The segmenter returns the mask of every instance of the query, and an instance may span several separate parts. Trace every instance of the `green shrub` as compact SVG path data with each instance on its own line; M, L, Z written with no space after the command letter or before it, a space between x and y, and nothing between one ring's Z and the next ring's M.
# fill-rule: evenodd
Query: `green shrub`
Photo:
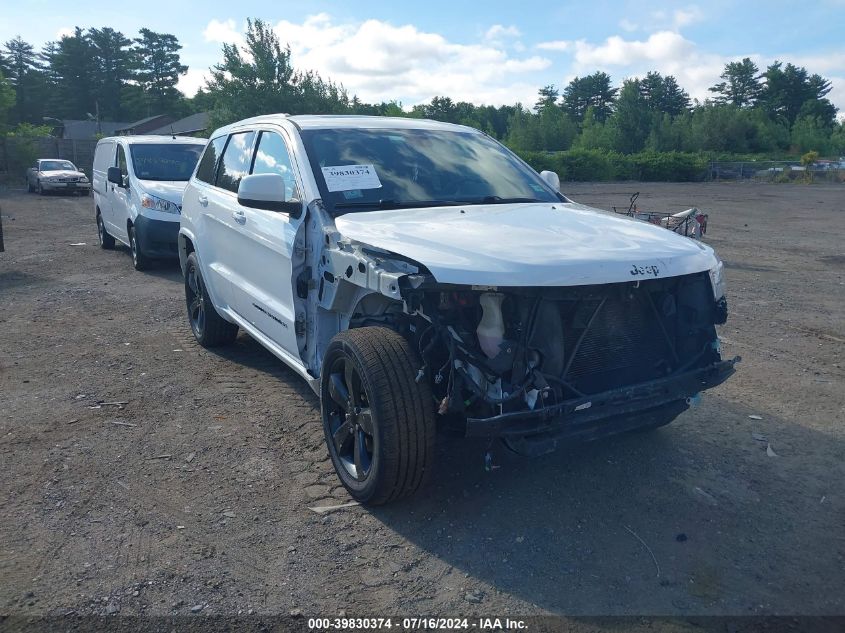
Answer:
M573 149L559 152L538 152L518 151L517 154L537 171L548 170L557 172L562 181L603 181L626 180L661 181L701 181L707 176L707 158L700 154L676 152L660 152L650 151L628 155L606 150L588 149Z

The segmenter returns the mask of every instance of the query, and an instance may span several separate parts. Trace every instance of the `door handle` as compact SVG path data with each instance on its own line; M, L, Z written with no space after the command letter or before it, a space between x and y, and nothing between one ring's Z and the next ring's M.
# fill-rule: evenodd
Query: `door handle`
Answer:
M197 201L198 199L199 204L204 207L208 205L208 198L204 195L199 195Z
M236 211L234 211L232 215L236 222L240 223L241 224L245 224L246 220L246 217L244 212L240 210Z

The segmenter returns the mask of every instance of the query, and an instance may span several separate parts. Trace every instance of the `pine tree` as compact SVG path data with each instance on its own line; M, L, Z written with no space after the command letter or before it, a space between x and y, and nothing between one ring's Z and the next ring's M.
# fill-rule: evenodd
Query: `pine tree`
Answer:
M58 44L47 53L51 80L56 82L50 102L54 104L55 110L49 115L60 118L83 119L96 116L97 108L94 86L95 69L91 44L81 29L77 27L72 35L62 37Z
M744 58L741 62L729 62L720 76L723 81L709 88L709 91L716 93L715 102L722 104L727 104L739 107L751 107L755 105L760 95L762 88L760 81L759 69L750 58Z
M609 75L603 72L597 72L582 78L576 77L565 88L563 94L563 106L572 119L579 122L583 121L587 108L592 107L595 119L601 122L606 121L612 113L618 89L611 87L611 79Z
M115 121L124 120L122 102L123 88L133 76L131 65L130 40L120 32L108 27L90 29L87 34L93 57L94 81L94 92L101 119Z
M148 116L172 112L178 109L183 96L176 88L180 76L187 72L188 67L181 63L179 52L182 47L175 35L155 32L143 27L139 32L141 37L134 39L135 46L133 50L137 72L135 78L145 94Z
M5 57L6 77L15 92L15 103L10 110L9 117L13 123L25 122L40 123L43 115L42 99L43 95L43 79L41 75L41 64L33 46L19 36L5 43Z

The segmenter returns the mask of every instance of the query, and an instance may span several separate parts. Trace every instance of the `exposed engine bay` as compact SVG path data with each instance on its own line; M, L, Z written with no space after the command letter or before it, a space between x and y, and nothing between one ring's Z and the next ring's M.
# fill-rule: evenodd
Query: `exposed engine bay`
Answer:
M325 323L332 335L336 330L379 325L390 327L404 336L418 353L417 383L426 382L434 396L433 406L444 423L466 436L502 437L508 446L520 453L538 454L554 450L563 436L597 437L636 428L666 425L697 400L698 393L729 378L738 359L722 361L715 325L726 322L727 312L721 262L705 271L667 276L658 265L638 266L624 270L630 280L596 284L492 286L444 283L414 259L351 241L339 240L336 248L324 250L318 293L318 329ZM311 352L319 359L319 346Z
M405 290L406 311L384 316L417 346L422 363L416 380L428 380L436 399L437 412L454 420L485 420L536 412L561 413L560 404L581 400L584 408L591 406L590 396L677 376L721 362L715 324L725 322L726 306L715 301L707 272L678 277L612 284L558 288L524 288L462 287L432 283ZM677 393L673 400L683 402L693 394ZM531 427L519 427L529 434L536 430Z

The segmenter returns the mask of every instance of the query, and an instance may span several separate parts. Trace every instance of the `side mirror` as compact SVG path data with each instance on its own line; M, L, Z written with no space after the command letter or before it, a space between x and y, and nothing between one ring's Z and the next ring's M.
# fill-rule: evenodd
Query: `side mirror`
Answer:
M560 179L557 173L551 171L545 170L540 173L541 178L551 187L558 192L560 191Z
M293 216L298 216L301 210L302 201L295 197L286 195L286 182L280 174L254 174L244 176L240 182L238 189L238 203L246 207L287 213Z
M109 167L107 171L107 178L108 182L115 184L121 187L125 186L124 185L123 178L119 167Z

